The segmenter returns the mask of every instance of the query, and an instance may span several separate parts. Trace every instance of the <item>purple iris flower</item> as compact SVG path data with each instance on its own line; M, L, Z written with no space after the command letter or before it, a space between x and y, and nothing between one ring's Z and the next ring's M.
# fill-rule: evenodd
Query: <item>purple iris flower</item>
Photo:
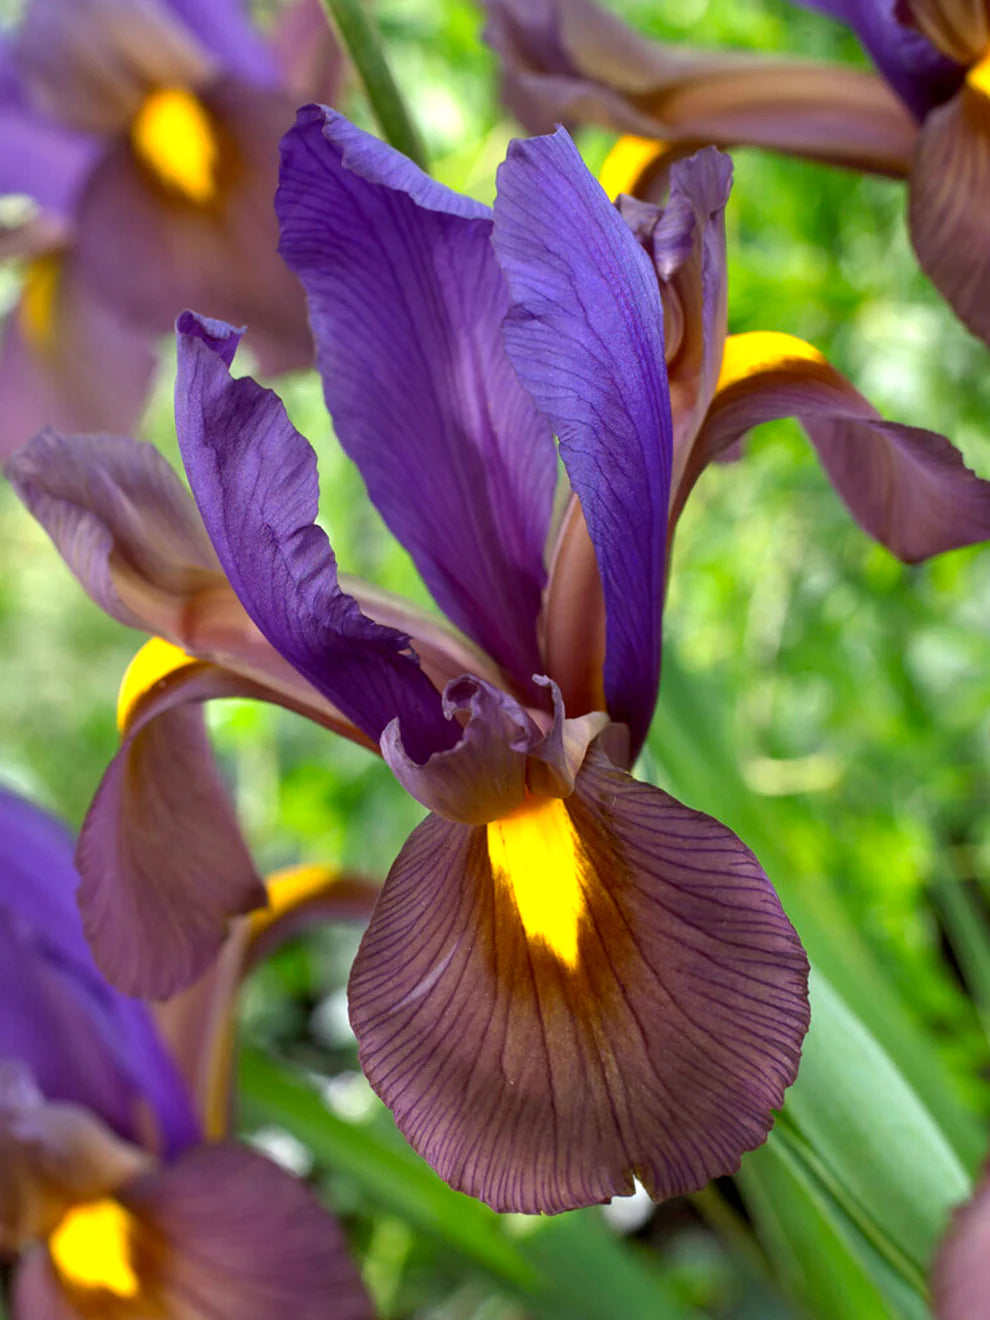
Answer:
M277 257L277 227L272 207L278 144L300 101L333 94L340 70L319 0L297 0L268 43L248 23L241 0L152 0L30 0L19 26L0 41L0 192L30 198L36 210L0 232L0 257L18 256L25 262L22 298L7 319L0 348L0 454L8 454L45 423L80 429L132 429L146 400L154 363L154 336L168 332L183 305L208 305L234 320L251 322L251 344L266 373L309 364L312 354L302 291Z
M990 1313L990 1171L985 1170L972 1198L957 1209L936 1253L932 1268L932 1301L935 1320L981 1320Z
M283 703L376 750L430 814L405 843L387 879L352 970L348 999L365 1071L412 1144L452 1183L501 1209L558 1211L631 1190L634 1173L658 1199L698 1187L763 1140L795 1070L808 1020L805 954L756 858L726 828L629 775L647 732L658 689L673 439L656 268L593 179L567 135L514 144L501 171L495 213L436 184L407 160L326 108L308 107L285 139L279 198L283 253L306 287L325 390L337 433L390 528L409 550L449 624L358 583L343 584L317 514L316 458L274 394L230 372L240 333L187 313L178 320L177 433L202 525L182 487L153 451L121 441L42 434L7 465L9 477L95 599L117 617L158 633L126 676L119 709L123 743L91 807L78 850L85 929L108 976L123 987L162 995L196 974L213 956L230 916L264 900L207 750L197 702L236 691ZM558 463L555 432L573 499L561 526L552 515Z
M370 1316L370 1309L338 1228L299 1181L236 1142L203 1140L223 1136L223 1127L192 1099L202 1080L223 1089L231 992L258 933L241 926L225 951L222 974L189 991L189 1002L159 1007L157 1024L150 1008L108 987L94 965L79 922L71 840L56 822L22 800L0 791L0 963L4 985L0 1039L0 1253L17 1262L12 1283L13 1319L169 1316L184 1320L210 1314L220 1320L268 1320L274 1314L317 1320ZM170 1029L170 1041L192 1066L185 1074L163 1042L162 1028Z
M588 0L484 0L490 18L486 36L502 58L506 97L529 131L541 131L558 120L600 123L631 136L624 139L612 167L624 176L624 189L642 196L662 186L668 162L704 143L760 146L811 159L908 179L908 227L921 266L967 327L990 343L990 256L983 216L990 179L990 20L982 0L795 0L834 16L855 31L884 78L836 66L726 52L699 52L648 41Z

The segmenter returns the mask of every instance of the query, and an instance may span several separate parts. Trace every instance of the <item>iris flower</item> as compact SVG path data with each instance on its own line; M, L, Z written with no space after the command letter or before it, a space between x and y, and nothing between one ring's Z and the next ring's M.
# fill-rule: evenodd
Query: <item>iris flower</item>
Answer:
M990 1174L985 1170L972 1198L956 1210L951 1223L938 1248L932 1270L932 1297L935 1320L982 1320L990 1311Z
M158 1023L145 1005L117 993L99 975L79 924L71 839L54 820L18 798L0 791L0 966L4 982L0 1048L0 1254L16 1262L12 1285L13 1320L167 1317L171 1320L195 1320L207 1311L218 1320L268 1320L280 1313L298 1320L358 1319L372 1313L338 1227L300 1182L258 1154L222 1137L227 1035L232 985L264 933L270 939L276 922L268 919L237 929L218 969L183 1002L161 1008ZM207 1141L205 1116L193 1096L197 1088L214 1109ZM288 892L309 888L296 876L283 878Z
M178 322L177 432L198 512L156 453L128 442L42 434L7 466L11 479L92 595L118 617L158 633L125 679L120 707L124 740L88 815L78 854L86 931L108 976L125 988L163 995L210 960L232 914L262 900L190 703L237 690L279 701L380 752L399 781L428 811L392 866L352 969L348 999L363 1068L411 1143L449 1182L502 1210L559 1211L632 1190L634 1174L657 1199L701 1186L763 1140L796 1068L808 1017L805 954L756 858L728 829L630 775L657 700L673 448L660 290L650 258L589 173L567 135L514 144L500 172L495 212L436 184L403 157L324 107L307 107L285 140L279 198L283 253L306 285L326 395L337 433L389 527L411 554L449 623L340 576L326 535L317 524L317 460L273 393L230 371L240 332L186 312ZM559 464L554 432L574 500L560 531L551 516Z
M508 100L531 132L560 120L601 123L625 134L610 165L626 179L638 173L640 192L666 160L704 143L757 145L809 158L908 179L908 227L920 264L960 318L976 334L990 343L990 248L982 215L990 180L990 12L981 0L796 0L834 16L856 32L884 79L844 68L721 52L702 53L648 41L588 0L484 0L489 14L488 39L502 57Z
M316 93L330 97L337 74L327 24L317 0L299 0L268 44L248 23L240 0L152 0L29 0L19 26L0 40L0 192L31 200L35 207L0 231L0 257L20 256L25 263L23 292L4 329L0 355L0 454L8 454L45 423L81 429L130 429L138 419L151 378L153 336L170 331L178 311L188 304L209 305L230 318L250 320L252 347L268 373L308 364L312 354L301 290L276 256L277 232L272 205L279 138L292 122L296 106Z

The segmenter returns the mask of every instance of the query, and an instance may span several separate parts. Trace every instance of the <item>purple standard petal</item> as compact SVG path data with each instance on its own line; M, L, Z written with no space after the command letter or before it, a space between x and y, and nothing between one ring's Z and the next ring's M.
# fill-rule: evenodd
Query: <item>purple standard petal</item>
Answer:
M957 91L965 75L962 67L939 52L919 30L901 19L905 9L902 0L793 0L797 4L825 12L854 30L878 68L920 122L933 107L948 99Z
M519 376L559 437L561 455L586 519L601 575L606 610L605 695L609 716L630 726L634 756L644 738L653 712L659 675L667 516L671 471L672 426L664 360L661 299L652 265L585 166L565 130L550 137L513 143L499 171L493 242L510 284L511 303L504 330L507 350Z
M936 1320L984 1320L990 1313L990 1178L985 1172L973 1198L955 1212L952 1222L937 1251L932 1269L932 1302Z
M281 183L276 203L281 223L281 252L306 287L324 392L340 442L360 468L372 499L410 554L442 610L524 686L540 667L535 628L545 578L543 555L556 476L556 461L550 431L515 377L500 337L509 294L491 246L491 212L430 180L411 162L325 107L301 110L295 128L284 138Z
M771 332L756 332L728 337L719 386L675 498L674 518L703 467L738 441L753 426L779 417L795 416L807 432L831 481L861 526L905 562L917 562L943 551L990 539L990 484L968 469L958 451L941 434L886 421L816 349L792 336Z
M631 1191L634 1173L656 1199L688 1192L737 1167L742 1152L761 1143L794 1075L808 1021L807 960L773 890L751 853L726 828L616 769L592 749L568 799L533 798L507 817L480 828L430 817L412 833L390 873L353 967L348 995L364 1071L413 1146L453 1185L504 1211L558 1212Z
M213 54L225 73L232 73L259 86L273 86L278 84L278 69L276 61L260 34L251 24L247 4L242 0L210 0L207 5L200 0L164 0L164 5L198 41L202 46Z
M248 378L232 379L228 370L241 335L226 325L184 313L178 321L177 433L192 488L211 539L231 583L248 614L274 647L350 720L376 742L389 722L398 716L409 752L419 761L456 741L457 730L444 718L440 696L408 651L408 637L371 621L338 585L335 558L325 533L315 525L318 506L316 459L311 446L292 426L278 397Z
M199 1138L199 1128L181 1078L158 1037L146 1007L115 992L101 979L84 938L75 899L79 878L73 864L71 840L50 817L12 795L0 792L0 1058L19 1059L28 1066L47 1098L77 1103L96 1113L118 1133L133 1142L147 1135L147 1115L141 1112L142 1104L150 1105L164 1153L173 1155Z

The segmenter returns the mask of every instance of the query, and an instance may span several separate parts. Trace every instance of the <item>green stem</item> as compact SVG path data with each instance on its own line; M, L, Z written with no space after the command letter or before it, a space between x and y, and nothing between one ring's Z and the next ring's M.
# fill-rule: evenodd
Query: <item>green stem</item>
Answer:
M362 0L322 0L328 15L360 78L385 140L424 169L428 170L428 158L422 139L411 117L390 69L376 28L367 15Z

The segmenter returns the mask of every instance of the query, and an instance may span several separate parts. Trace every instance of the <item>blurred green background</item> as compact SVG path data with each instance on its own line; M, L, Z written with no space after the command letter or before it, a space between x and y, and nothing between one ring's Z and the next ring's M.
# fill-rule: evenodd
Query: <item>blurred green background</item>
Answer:
M680 702L714 727L738 780L665 737L666 690L640 772L733 824L755 846L772 839L780 891L834 897L949 1070L959 1096L984 1124L990 1115L987 1079L990 984L987 931L990 825L985 808L990 770L990 549L961 550L922 567L904 567L858 530L834 494L797 426L779 423L756 431L741 462L709 470L692 496L678 533L666 619L666 653ZM244 995L245 1127L279 1157L324 1182L345 1219L382 1316L502 1320L531 1313L511 1284L516 1243L579 1270L566 1223L501 1222L453 1194L432 1203L436 1181L406 1149L358 1072L343 991L358 932L326 930L290 946L254 976ZM730 330L779 329L813 341L888 417L947 433L981 474L990 476L990 376L986 349L965 332L917 269L904 230L902 185L740 150L728 216ZM85 599L42 534L4 486L0 492L0 779L78 824L115 745L114 700L121 673L142 639L106 619ZM212 707L209 721L249 839L263 871L302 860L338 863L381 877L420 812L376 759L287 714L241 701ZM658 1288L639 1314L681 1315L686 1305L728 1320L801 1315L768 1273L731 1188L689 1202L616 1204L601 1239L606 1290L592 1308L590 1279L577 1276L587 1314L625 1316L643 1280ZM514 129L496 104L494 59L480 41L480 13L466 0L380 0L373 6L395 71L443 181L490 201L496 166ZM643 31L671 41L795 52L866 65L855 41L833 22L778 0L612 0L612 7ZM360 479L336 448L316 380L303 376L279 384L298 427L318 446L324 499L322 515L343 569L429 603L405 556L366 501ZM165 344L158 388L142 433L175 458L170 412L171 356ZM317 1091L288 1091L270 1060L293 1061L321 1082ZM592 168L600 163L612 139L591 129L578 137ZM371 128L370 114L356 91L342 108ZM535 1313L574 1315L576 1303L558 1297ZM628 1260L637 1271L626 1295L617 1283ZM629 1242L626 1254L607 1254L617 1236ZM741 784L748 796L744 817L735 817ZM0 287L13 296L16 271Z

